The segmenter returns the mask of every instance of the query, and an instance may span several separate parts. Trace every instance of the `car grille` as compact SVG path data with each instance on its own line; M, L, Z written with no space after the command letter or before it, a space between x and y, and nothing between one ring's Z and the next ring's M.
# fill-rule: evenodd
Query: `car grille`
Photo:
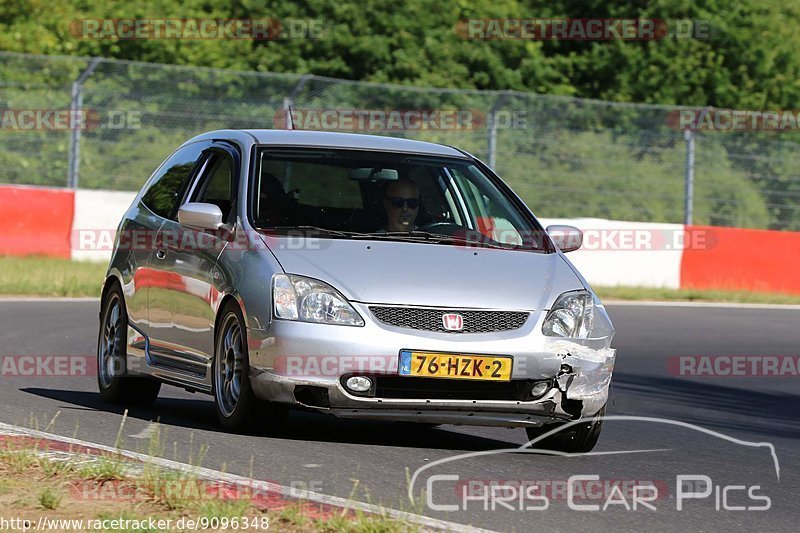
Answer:
M457 334L466 333L485 333L507 331L518 329L524 324L528 317L528 312L502 311L455 310L409 307L369 306L370 310L377 319L386 324L397 327ZM442 316L450 313L457 313L463 317L463 329L456 331L446 330L443 325Z

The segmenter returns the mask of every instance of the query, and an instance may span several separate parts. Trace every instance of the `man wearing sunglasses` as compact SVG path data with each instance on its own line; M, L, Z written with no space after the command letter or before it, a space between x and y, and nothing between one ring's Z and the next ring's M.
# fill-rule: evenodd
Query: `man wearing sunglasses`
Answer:
M387 217L387 221L384 231L389 232L409 232L416 229L415 222L418 214L420 202L419 193L417 186L413 181L407 178L403 178L392 182L386 187L383 202Z

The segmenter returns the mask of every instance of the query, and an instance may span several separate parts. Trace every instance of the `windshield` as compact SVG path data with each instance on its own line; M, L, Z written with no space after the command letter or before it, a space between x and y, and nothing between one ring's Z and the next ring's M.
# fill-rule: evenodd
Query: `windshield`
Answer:
M457 244L542 251L546 249L541 228L512 201L472 160L428 157L404 154L338 150L261 148L257 153L252 214L252 220L258 229L277 233L295 231L313 231L327 237L429 242L436 244Z

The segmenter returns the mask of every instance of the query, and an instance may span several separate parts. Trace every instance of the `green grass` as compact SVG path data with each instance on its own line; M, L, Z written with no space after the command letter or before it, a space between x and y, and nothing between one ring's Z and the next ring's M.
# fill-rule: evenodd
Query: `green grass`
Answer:
M97 460L92 462L78 470L78 475L86 479L92 479L101 482L125 479L126 471L128 467L124 459L115 456L107 455L102 455L97 458Z
M22 258L5 256L0 256L0 295L71 297L99 296L107 265L104 263L78 262L62 259L35 257Z
M86 297L99 297L100 288L106 269L106 263L76 262L67 260L44 258L21 258L0 256L0 295L29 296ZM620 287L593 287L601 299L726 302L746 303L800 304L800 295L719 290L669 289L619 286ZM198 311L208 312L207 304L197 300ZM151 298L158 299L162 296L157 289L152 291Z
M276 530L303 531L322 533L410 533L422 531L421 527L411 523L393 519L386 515L380 514L370 514L357 510L350 513L341 512L326 518L311 518L305 515L298 505L291 505L276 512L271 518L271 525L277 526Z
M62 499L62 495L55 491L50 487L45 487L40 493L38 498L40 506L44 509L54 510L59 506Z
M268 529L290 533L310 532L319 533L401 533L421 531L420 526L398 519L394 519L384 512L374 514L343 509L327 516L318 516L315 504L298 501L282 509L266 510L258 507L246 496L239 499L221 499L209 494L211 499L192 497L178 506L163 497L165 491L157 490L151 495L133 503L112 498L100 502L74 495L73 487L86 477L87 471L76 469L46 468L43 463L55 460L42 455L36 463L37 443L22 443L18 446L7 445L8 450L0 454L0 506L10 505L19 511L43 513L51 517L75 519L126 520L139 523L141 529L123 529L134 525L127 525L113 531L146 532L158 530L147 529L147 519L169 519L174 524L181 518L229 520L245 517L260 524L268 518L270 525ZM198 495L205 494L202 482L183 473L166 470L151 470L147 479L133 472L123 458L115 458L120 468L114 467L111 475L96 476L91 471L89 478L101 481L115 479L135 485L154 483L154 487L162 487L173 481L198 481ZM50 471L53 475L41 476L44 471Z
M0 449L0 462L6 465L13 473L23 473L38 462L36 454L30 449L23 449L17 448L8 443L3 449Z

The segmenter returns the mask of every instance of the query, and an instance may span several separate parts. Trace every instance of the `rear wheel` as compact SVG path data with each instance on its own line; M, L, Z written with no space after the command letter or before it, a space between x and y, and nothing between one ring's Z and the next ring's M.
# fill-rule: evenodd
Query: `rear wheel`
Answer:
M127 375L127 334L128 318L122 292L118 284L114 283L107 292L103 301L97 352L97 369L98 385L101 397L104 401L124 405L149 406L156 400L162 383L151 379Z
M212 385L218 420L225 429L236 432L268 432L278 427L283 420L287 411L285 407L259 400L252 391L250 380L249 354L247 344L246 330L241 312L236 304L231 302L222 309L215 339L215 353L212 367L213 373Z
M591 451L598 441L602 428L605 405L601 410L592 418L569 427L533 444L532 448L545 449L570 453L585 453ZM532 440L558 427L559 426L551 424L540 427L532 427L526 428L528 439Z

